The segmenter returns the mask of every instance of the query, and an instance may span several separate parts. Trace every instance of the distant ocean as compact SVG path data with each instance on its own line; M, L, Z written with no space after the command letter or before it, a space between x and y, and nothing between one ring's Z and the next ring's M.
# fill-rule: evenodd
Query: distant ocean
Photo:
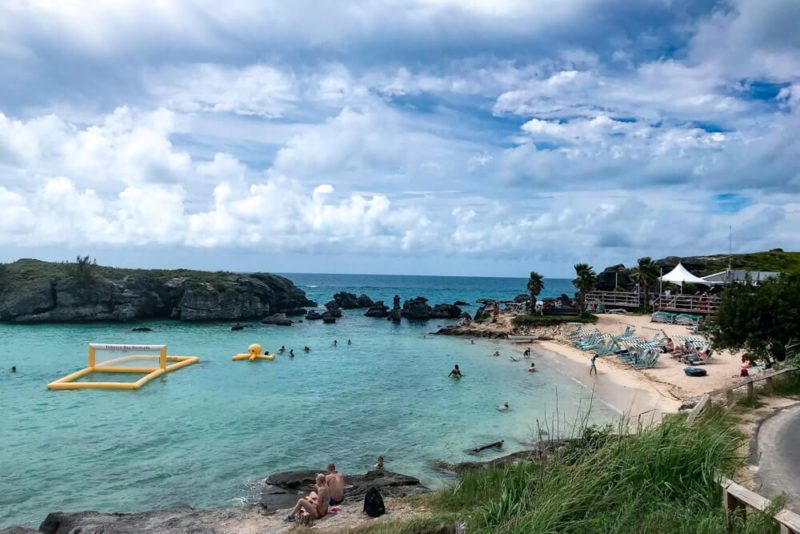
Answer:
M448 321L397 324L363 316L363 310L351 310L334 325L306 321L287 328L253 323L243 331L231 332L229 323L186 324L167 320L132 324L0 325L0 527L18 524L36 527L50 510L135 511L181 505L200 507L230 506L247 501L257 480L274 471L321 467L334 460L345 472L365 472L379 454L386 457L387 468L420 477L424 483L437 487L448 482L448 477L428 468L428 460L462 461L470 458L465 449L505 438L505 453L521 449L535 437L535 427L559 417L571 421L590 404L589 392L538 359L539 374L524 372L527 363L508 360L512 350L497 342L426 335ZM202 363L170 374L138 391L48 391L45 384L85 365L88 342L166 343L173 354L197 354ZM320 306L339 290L363 293L389 304L396 293L403 299L422 295L434 303L474 300L481 297L510 298L525 291L526 279L288 274ZM280 356L275 362L231 362L230 358L255 341L274 352L280 345L295 349L296 357ZM544 296L574 292L568 280L546 280ZM591 416L600 423L616 417L611 409L595 401ZM460 382L446 378L454 363L460 364L465 376ZM154 332L133 334L131 327L149 325ZM507 413L497 412L495 405L508 401L512 409ZM497 348L504 354L499 359L489 356ZM310 355L302 352L304 344L312 348Z

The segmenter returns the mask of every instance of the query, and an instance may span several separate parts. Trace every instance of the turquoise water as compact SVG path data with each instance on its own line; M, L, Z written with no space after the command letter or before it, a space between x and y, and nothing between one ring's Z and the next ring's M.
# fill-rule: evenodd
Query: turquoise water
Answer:
M446 321L397 325L352 311L336 324L303 323L287 328L255 324L241 332L231 332L229 323L148 322L154 333L131 333L132 324L0 326L0 527L16 524L36 526L50 510L133 511L186 504L198 507L222 506L245 502L258 479L278 470L320 467L333 460L346 472L365 471L381 453L390 469L419 476L428 484L439 486L447 480L426 466L429 459L462 460L471 458L464 449L503 438L510 453L532 438L537 420L551 420L557 411L571 421L589 401L588 392L539 360L540 373L525 373L526 363L509 361L510 350L496 343L425 335ZM122 343L167 343L171 354L197 354L201 362L154 381L138 391L47 391L47 382L85 366L87 344L92 341ZM522 292L524 279L429 279L421 277L387 281L377 277L356 278L312 275L291 275L314 299L327 300L334 290L371 288L370 295L432 296L434 302ZM281 344L296 351L294 360L283 354L274 362L231 362L230 357L255 341L274 351ZM615 417L610 409L595 402L592 413L598 422ZM454 362L460 364L465 376L460 382L446 378ZM512 411L499 413L494 406L508 400ZM500 359L488 356L497 348L504 354ZM301 351L303 344L313 347L309 355Z

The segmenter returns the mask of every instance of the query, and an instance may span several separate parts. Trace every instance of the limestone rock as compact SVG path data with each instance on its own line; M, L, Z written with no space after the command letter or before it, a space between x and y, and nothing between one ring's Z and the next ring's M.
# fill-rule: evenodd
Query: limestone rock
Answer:
M389 308L385 305L383 301L377 301L371 305L365 314L365 316L370 317L383 318L389 316Z
M280 326L292 326L292 321L287 318L286 314L282 313L277 313L266 317L260 321L264 324L270 324Z
M79 272L76 264L42 262L37 260L23 259L0 268L0 321L22 323L111 321L169 318L187 321L258 319L267 315L315 305L306 295L289 280L277 275L262 273L245 275L182 270L151 270L119 269L92 265Z

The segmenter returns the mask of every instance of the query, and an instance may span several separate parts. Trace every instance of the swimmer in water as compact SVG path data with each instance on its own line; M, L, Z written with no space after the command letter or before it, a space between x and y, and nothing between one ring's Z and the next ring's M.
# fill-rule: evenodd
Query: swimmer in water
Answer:
M303 349L305 353L311 352L309 351L311 350L308 346L304 346L304 349Z
M528 367L528 372L535 372L538 370L535 368L535 364L532 362L530 365L529 369Z
M333 346L336 347L338 343L339 342L335 339L333 342Z
M14 373L16 373L16 366L12 366L11 368L11 372Z
M526 348L526 349L523 354L524 358L530 358L531 351L530 348Z
M492 355L492 356L497 357L501 356L500 355L499 351L496 350Z
M348 345L352 345L352 343L350 339L348 339L347 343Z
M279 349L279 351L278 352L282 354L283 353L285 352L285 346L282 345Z
M509 406L508 402L505 402L497 407L497 410L500 411L507 411L509 410Z
M292 358L294 357L294 353L293 349L290 349L289 353L289 357Z
M448 376L449 377L457 378L461 378L462 374L460 370L458 365L456 364L453 369Z

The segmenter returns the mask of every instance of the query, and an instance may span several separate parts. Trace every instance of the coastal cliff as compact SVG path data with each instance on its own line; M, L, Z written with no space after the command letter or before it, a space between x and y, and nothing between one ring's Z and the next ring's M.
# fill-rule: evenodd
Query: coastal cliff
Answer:
M103 267L81 258L77 263L58 263L27 259L0 265L0 321L17 323L78 322L101 321L127 321L141 319L174 319L186 321L259 319L268 315L316 305L287 278L267 273L242 274L185 270L150 270Z

